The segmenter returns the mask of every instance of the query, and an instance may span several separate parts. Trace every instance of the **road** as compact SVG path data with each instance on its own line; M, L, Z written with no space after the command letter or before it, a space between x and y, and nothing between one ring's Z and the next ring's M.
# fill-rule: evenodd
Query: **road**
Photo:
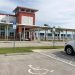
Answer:
M35 52L31 53L17 54L16 54L0 55L0 75L75 75L75 56L69 56L65 54L62 50L49 50L46 52Z

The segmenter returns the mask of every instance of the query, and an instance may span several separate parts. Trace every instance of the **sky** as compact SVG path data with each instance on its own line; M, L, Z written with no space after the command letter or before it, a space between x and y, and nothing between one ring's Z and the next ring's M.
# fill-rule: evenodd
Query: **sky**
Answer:
M43 26L45 24L47 24L51 27L56 26L54 27L69 28L73 28L74 30L75 26L75 0L1 0L0 3L0 10L4 11L8 11L6 12L11 13L13 9L17 6L22 6L32 8L40 10L36 13L36 25Z

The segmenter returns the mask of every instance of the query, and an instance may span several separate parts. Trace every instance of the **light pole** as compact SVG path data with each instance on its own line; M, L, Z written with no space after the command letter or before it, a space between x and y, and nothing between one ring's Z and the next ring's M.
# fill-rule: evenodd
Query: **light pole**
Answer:
M16 27L16 23L13 23L13 27L14 33L14 39L13 46L15 49L15 33Z
M53 49L55 45L55 25L53 28L52 34L53 32Z

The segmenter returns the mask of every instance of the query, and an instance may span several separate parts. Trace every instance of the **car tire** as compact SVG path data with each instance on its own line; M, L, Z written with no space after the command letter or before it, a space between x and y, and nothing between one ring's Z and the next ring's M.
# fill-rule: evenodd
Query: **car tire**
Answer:
M65 51L67 55L74 55L74 51L72 47L70 46L66 46Z

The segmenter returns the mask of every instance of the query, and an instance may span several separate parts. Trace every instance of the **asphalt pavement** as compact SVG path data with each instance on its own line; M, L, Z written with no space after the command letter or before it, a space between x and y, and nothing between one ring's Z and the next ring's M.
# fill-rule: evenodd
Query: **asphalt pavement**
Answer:
M14 54L2 55L0 55L0 75L75 75L75 56L71 56L67 55L63 52L63 49L58 49L60 50L56 49L58 50L48 50L44 52L40 51L42 52L37 51L32 53Z

